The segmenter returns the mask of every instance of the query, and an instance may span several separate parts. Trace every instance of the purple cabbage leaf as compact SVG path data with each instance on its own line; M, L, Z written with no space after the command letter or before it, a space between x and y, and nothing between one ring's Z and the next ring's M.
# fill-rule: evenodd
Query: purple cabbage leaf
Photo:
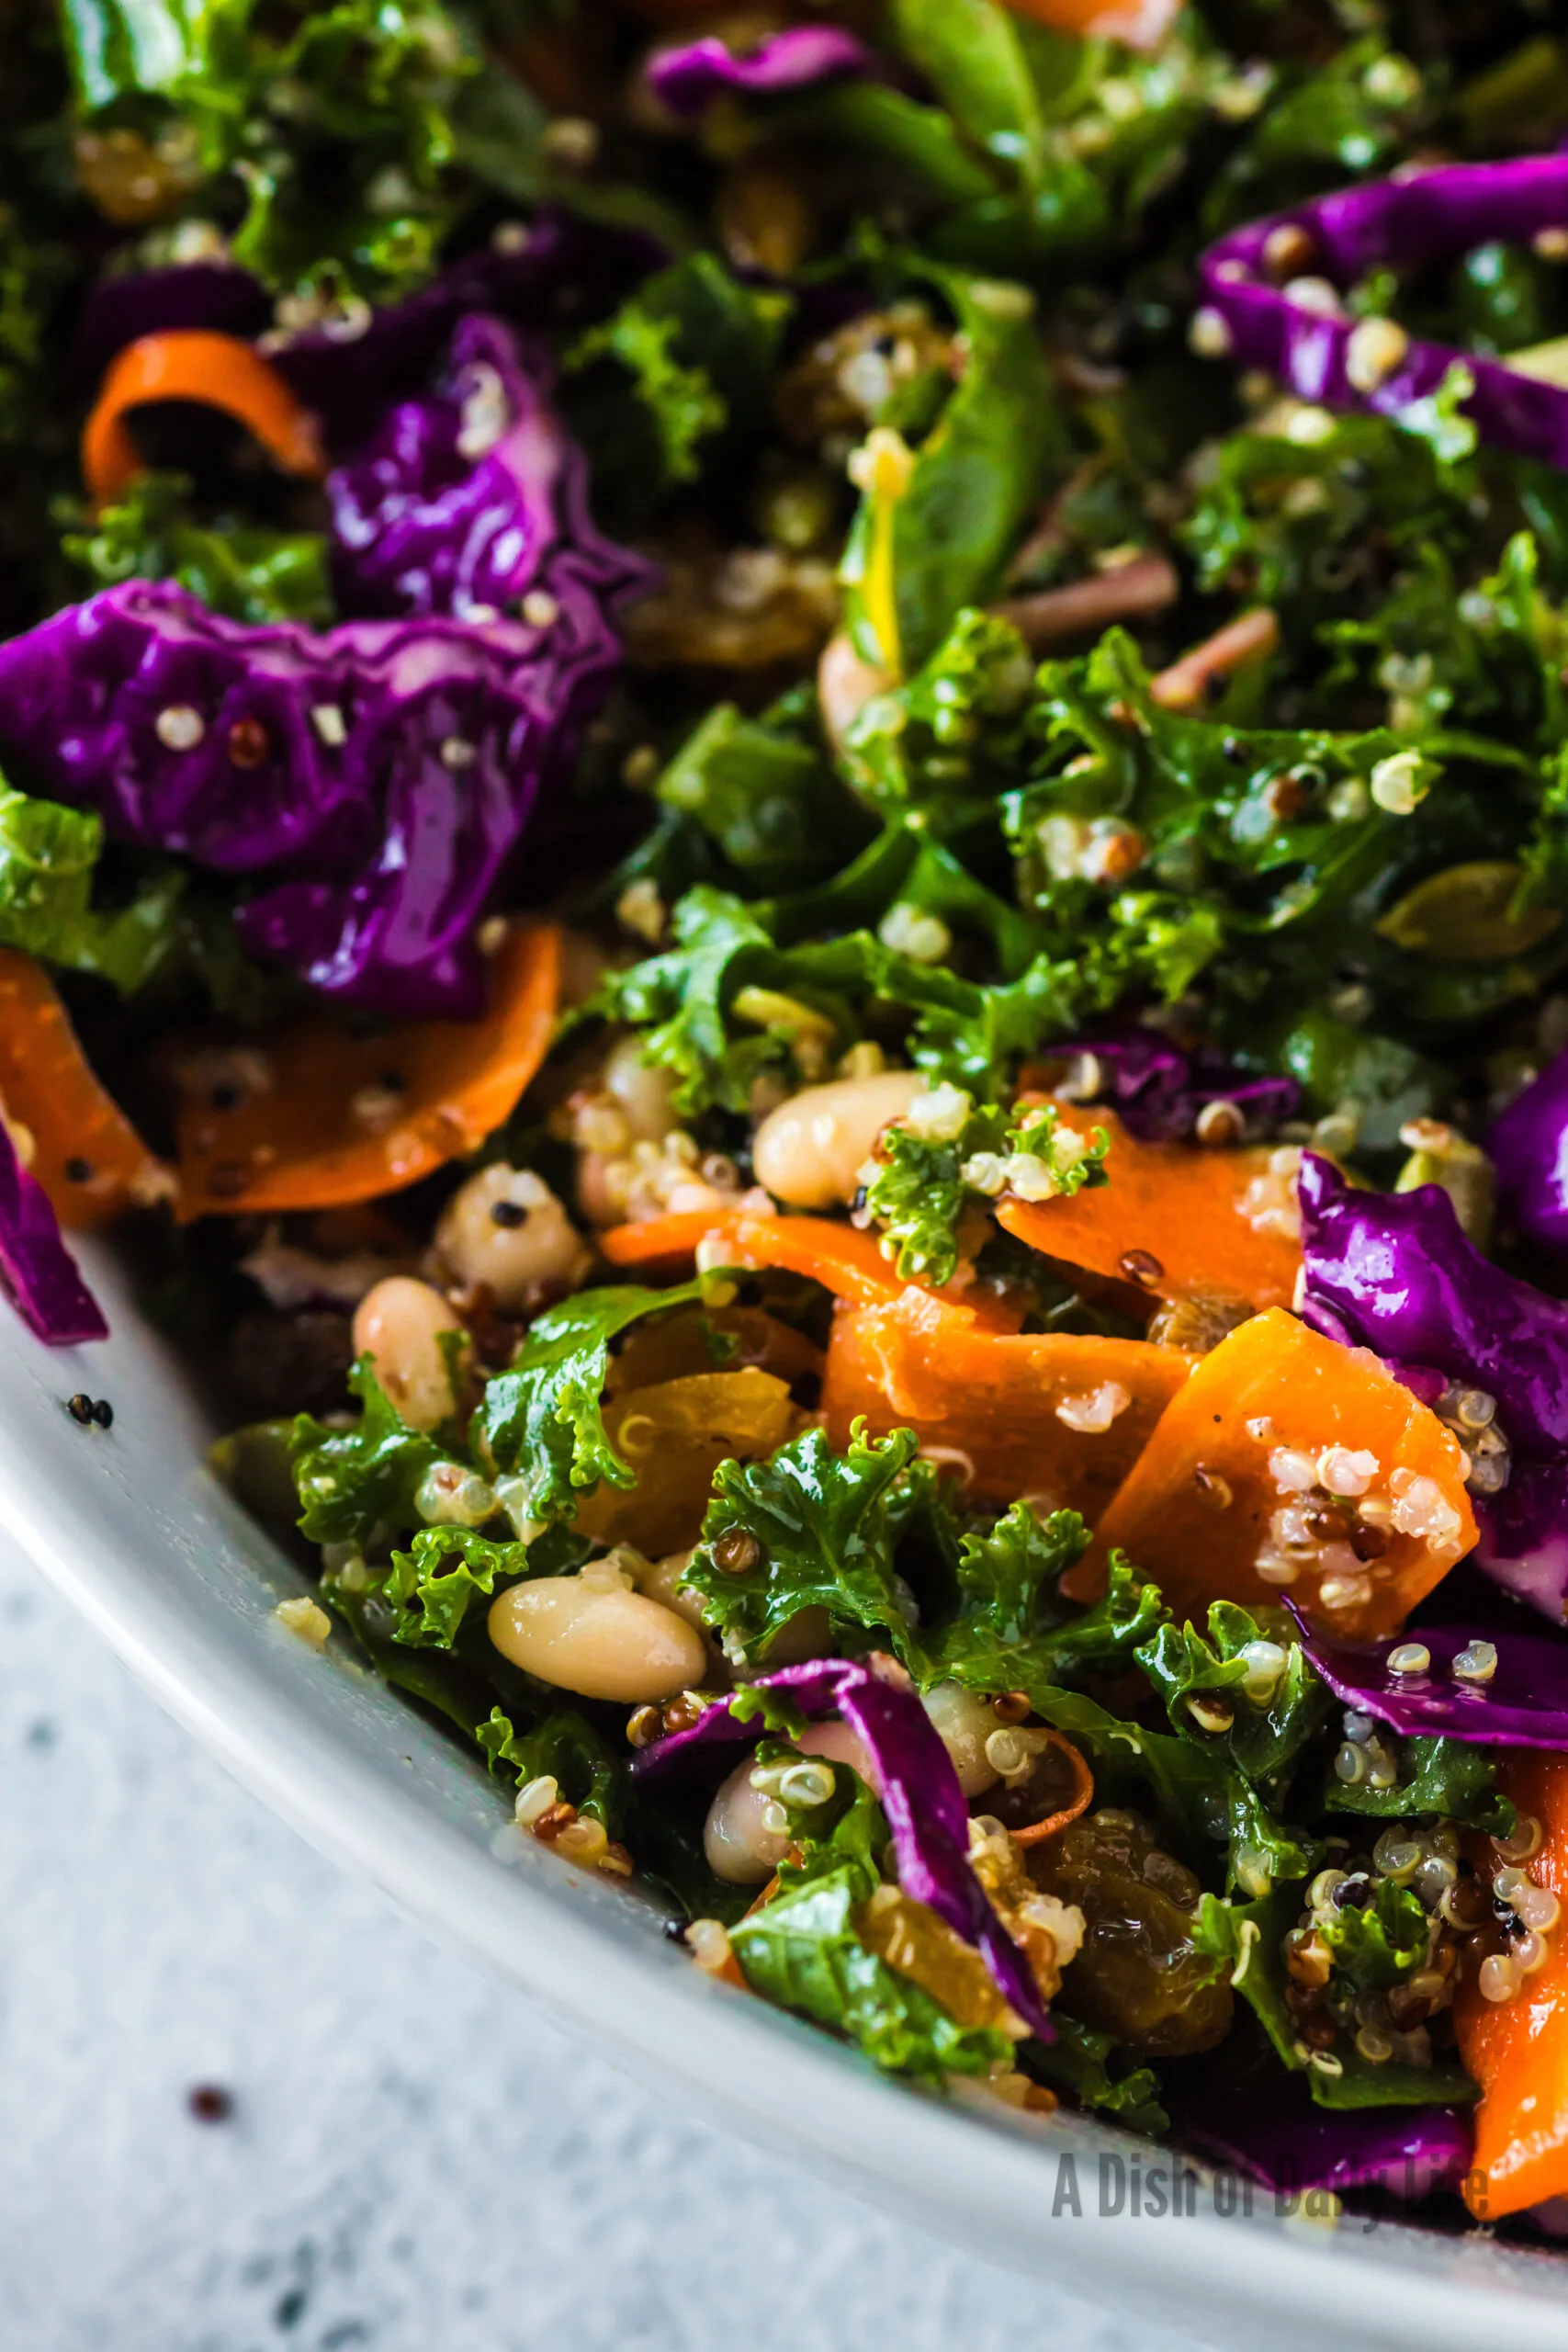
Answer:
M1244 1119L1247 1136L1264 1135L1294 1114L1300 1101L1300 1087L1286 1076L1245 1077L1211 1048L1188 1052L1156 1030L1134 1027L1051 1048L1051 1060L1071 1056L1077 1064L1071 1081L1075 1096L1112 1108L1131 1133L1146 1141L1180 1141L1191 1136L1201 1111L1216 1101L1234 1104Z
M475 312L494 313L517 329L587 324L612 311L633 284L669 257L660 243L644 233L592 224L554 207L542 207L530 222L504 221L488 244L448 262L428 285L395 302L373 307L355 297L311 322L284 329L271 324L273 303L258 280L232 264L199 262L99 277L84 303L72 361L73 378L88 391L118 351L134 340L173 328L203 328L252 340L316 415L333 456L352 451L390 401L416 390L439 359L456 326Z
M0 1114L0 1278L27 1324L37 1336L51 1345L68 1346L107 1338L108 1327L63 1241L56 1214L41 1186L24 1165L15 1132Z
M1568 1639L1491 1626L1481 1637L1466 1627L1421 1624L1388 1641L1340 1642L1316 1632L1287 1599L1301 1643L1315 1670L1342 1703L1373 1716L1404 1737L1444 1737L1472 1744L1568 1750ZM1457 1659L1476 1669L1471 1674L1454 1672Z
M539 792L557 776L619 664L615 607L648 579L644 565L598 535L586 516L582 458L549 415L501 322L476 317L458 329L447 379L427 401L395 411L359 464L339 469L330 483L345 595L403 616L354 619L317 635L292 622L254 626L220 617L175 583L127 582L62 612L0 649L0 740L59 800L98 811L110 838L171 852L256 886L235 919L243 947L345 1001L397 1018L471 1016L483 1003L483 966L474 930L509 871Z
M1456 367L1465 370L1461 413L1488 444L1559 469L1568 467L1568 391L1512 364L1412 336L1391 340L1382 321L1357 321L1342 304L1333 312L1293 293L1294 282L1310 277L1346 289L1376 267L1408 270L1493 243L1528 246L1541 229L1558 230L1568 216L1568 154L1558 153L1495 163L1447 164L1334 192L1284 213L1238 228L1208 250L1199 265L1206 310L1219 323L1212 337L1240 368L1268 369L1302 400L1336 408L1361 406L1410 423L1429 415ZM1299 232L1289 281L1281 287L1269 274L1270 241L1284 228Z
M748 52L739 54L714 35L655 51L646 66L649 86L669 112L686 120L699 117L716 98L727 94L753 96L786 95L831 78L880 76L886 70L860 39L840 26L798 25L769 35Z
M776 1693L811 1718L835 1713L860 1736L875 1768L878 1796L891 1829L899 1883L909 1896L929 1905L962 1939L980 1951L996 1984L1033 2034L1049 2041L1052 2029L1028 1963L998 1917L968 1860L968 1809L951 1758L917 1695L867 1664L829 1658L787 1668L760 1678L750 1689ZM646 1784L717 1751L757 1741L764 1728L764 1710L736 1712L742 1691L716 1702L690 1726L644 1748L633 1759L634 1777Z
M1412 2202L1460 2180L1471 2166L1473 2129L1464 2113L1438 2107L1327 2110L1292 2101L1277 2081L1247 2096L1214 2097L1180 2119L1183 2138L1201 2154L1235 2169L1284 2199L1318 2189L1338 2193L1371 2186Z
M1499 1202L1522 1236L1551 1250L1568 1250L1568 1053L1560 1054L1497 1117L1487 1136L1487 1149L1495 1169Z
M1495 1398L1497 1426L1510 1445L1507 1482L1500 1491L1472 1495L1480 1535L1476 1561L1495 1580L1560 1623L1568 1612L1568 1306L1489 1262L1462 1233L1450 1195L1436 1185L1390 1194L1353 1189L1328 1160L1310 1152L1304 1155L1297 1191L1303 1215L1303 1319L1333 1338L1371 1348L1429 1400L1436 1374Z

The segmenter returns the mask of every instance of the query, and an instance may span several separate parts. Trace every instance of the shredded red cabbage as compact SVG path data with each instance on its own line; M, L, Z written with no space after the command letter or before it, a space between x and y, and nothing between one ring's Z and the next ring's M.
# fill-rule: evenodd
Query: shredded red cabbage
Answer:
M1513 1449L1508 1482L1501 1493L1472 1497L1480 1535L1476 1561L1494 1580L1561 1623L1568 1605L1568 1306L1490 1263L1463 1234L1448 1193L1434 1185L1394 1194L1356 1190L1321 1156L1306 1153L1299 1180L1304 1286L1299 1311L1311 1325L1343 1342L1371 1346L1416 1392L1435 1402L1438 1374L1495 1397L1498 1425Z
M716 98L728 92L752 96L784 95L839 75L873 76L886 71L866 45L843 28L826 24L795 26L767 37L747 53L738 54L713 35L655 52L649 61L646 76L655 95L670 112L685 119L700 116Z
M0 649L0 737L59 799L98 809L111 837L180 854L223 873L257 877L258 889L236 916L243 944L346 1001L400 1018L472 1016L483 1006L483 967L474 929L511 863L541 787L557 775L620 662L615 609L650 576L645 565L596 533L586 514L581 456L551 418L500 322L474 318L460 328L445 388L396 412L361 463L333 477L341 561L351 591L374 608L412 607L414 618L352 620L317 636L297 624L247 625L218 616L176 583L130 582L62 612Z
M778 1691L813 1718L835 1713L860 1736L877 1770L879 1797L892 1831L899 1883L911 1897L928 1905L961 1938L980 1951L996 1983L1034 2035L1049 2041L1054 2033L1031 1969L994 1910L968 1860L968 1810L949 1754L914 1692L863 1663L828 1658L786 1668L760 1678L754 1688ZM639 1781L657 1779L711 1748L755 1743L765 1728L760 1715L739 1721L732 1711L738 1692L709 1706L695 1724L642 1749L633 1758L632 1771Z
M1300 1086L1287 1076L1245 1077L1211 1048L1189 1053L1160 1033L1138 1026L1052 1048L1054 1054L1092 1058L1096 1069L1085 1071L1085 1099L1112 1107L1131 1133L1144 1140L1179 1141L1191 1136L1201 1111L1217 1101L1234 1104L1245 1122L1247 1135L1264 1135L1294 1114L1300 1102Z
M0 1115L0 1277L24 1319L39 1338L52 1345L74 1345L108 1337L108 1326L63 1241L56 1215L41 1187L23 1165L13 1135Z
M1461 2179L1471 2166L1473 2132L1470 2119L1461 2111L1434 2107L1333 2111L1292 2105L1282 2086L1270 2086L1269 2096L1209 2101L1201 2112L1183 2112L1183 2134L1199 2151L1281 2195L1295 2196L1314 2188L1342 2192L1370 2185L1413 2202Z
M1287 212L1237 229L1205 252L1199 267L1206 304L1223 323L1230 356L1244 367L1267 368L1301 399L1335 407L1364 406L1393 417L1437 392L1456 362L1468 368L1474 385L1462 408L1484 440L1515 455L1568 468L1568 391L1492 359L1415 336L1377 334L1389 322L1328 313L1292 289L1311 279L1346 289L1372 267L1420 266L1496 240L1527 244L1540 231L1568 225L1568 153L1496 163L1443 165L1335 192Z
M1568 1051L1556 1057L1492 1125L1485 1145L1495 1168L1499 1203L1523 1236L1551 1250L1568 1250Z
M547 207L527 222L505 222L490 243L446 264L430 283L394 304L353 306L319 325L284 332L269 327L273 304L256 278L231 266L204 262L98 278L85 301L72 363L73 376L89 390L119 350L141 336L172 328L207 328L257 341L260 349L320 421L333 456L352 450L391 401L417 389L461 321L475 312L491 312L525 330L557 323L587 323L608 312L639 277L667 258L661 244L644 232L602 227Z
M1316 1671L1342 1702L1375 1717L1404 1736L1441 1736L1472 1744L1568 1750L1568 1638L1490 1626L1480 1635L1464 1627L1420 1625L1388 1641L1338 1642L1318 1632L1286 1596L1300 1641Z

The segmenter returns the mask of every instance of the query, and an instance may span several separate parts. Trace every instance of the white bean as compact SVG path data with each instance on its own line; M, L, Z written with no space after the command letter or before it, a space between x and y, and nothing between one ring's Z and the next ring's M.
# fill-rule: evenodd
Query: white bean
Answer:
M549 1684L584 1697L633 1704L664 1702L702 1679L707 1655L700 1634L671 1610L632 1589L621 1571L602 1561L571 1577L537 1578L515 1586L494 1600L487 1621L491 1640L510 1662Z
M927 1080L919 1072L893 1070L808 1087L772 1111L758 1128L753 1144L753 1162L758 1181L778 1199L794 1207L822 1209L852 1201L859 1186L860 1171L884 1127L903 1115L916 1096L927 1091Z
M705 1853L714 1874L729 1884L761 1884L773 1874L791 1843L789 1831L770 1829L764 1817L773 1800L750 1785L754 1758L750 1755L722 1783L710 1806L704 1830ZM858 1735L847 1725L834 1722L810 1726L795 1744L804 1755L826 1757L830 1761L849 1764L874 1790L877 1784L869 1755Z
M632 1141L660 1142L680 1124L671 1104L675 1080L671 1069L644 1061L640 1038L634 1035L625 1037L611 1050L604 1067L602 1081L604 1091L612 1097L626 1124Z
M461 1319L434 1287L409 1276L392 1276L377 1283L360 1302L352 1322L355 1353L370 1355L377 1378L404 1421L418 1430L432 1430L453 1413L457 1405L446 1355L454 1335L467 1341Z
M693 1550L689 1548L650 1562L636 1573L637 1590L665 1606L702 1633L705 1625L702 1598L694 1589L682 1588L681 1581L693 1558Z
M986 1756L986 1742L998 1728L998 1720L988 1699L956 1683L941 1683L923 1696L922 1705L950 1754L965 1796L976 1796L994 1785L1000 1776Z
M829 639L819 660L818 673L818 702L824 729L834 751L841 751L848 727L868 701L889 687L893 682L886 673L859 657L847 635L840 633Z
M479 1170L449 1201L437 1227L435 1241L440 1259L457 1283L488 1287L496 1306L503 1311L532 1307L546 1295L571 1290L587 1272L591 1256L553 1191L534 1172L497 1162Z
M704 1827L704 1853L716 1876L728 1884L762 1884L773 1874L792 1842L788 1829L769 1830L763 1818L773 1801L750 1784L754 1758L749 1754L719 1786L710 1806Z

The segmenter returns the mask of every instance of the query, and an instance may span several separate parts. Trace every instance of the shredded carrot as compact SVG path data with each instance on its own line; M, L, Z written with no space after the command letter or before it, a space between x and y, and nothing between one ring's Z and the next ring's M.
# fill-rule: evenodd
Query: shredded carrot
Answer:
M86 1061L53 982L37 960L15 950L0 950L0 1102L12 1124L26 1129L33 1146L30 1168L65 1227L88 1230L107 1223L129 1204L146 1204L173 1190L170 1173L146 1146Z
M827 1216L802 1215L773 1216L734 1207L676 1213L608 1229L598 1237L601 1251L613 1265L626 1268L682 1263L693 1257L699 1244L710 1238L736 1250L738 1263L785 1270L818 1282L837 1299L857 1306L890 1305L916 1287L898 1278L874 1234ZM971 1300L965 1294L919 1292L958 1315L964 1327L1015 1330L1021 1315L1015 1306L987 1292Z
M1174 711L1191 711L1201 706L1210 685L1251 660L1261 659L1275 650L1281 639L1278 615L1271 607L1262 606L1248 610L1190 650L1153 679L1150 690L1153 701Z
M125 420L136 407L170 400L197 402L221 410L244 424L287 473L319 478L326 469L315 418L299 401L279 374L245 341L206 330L172 330L141 337L120 352L109 368L83 435L80 457L84 480L96 506L112 503L145 468Z
M1089 1765L1077 1747L1061 1733L1051 1728L1045 1732L1046 1743L1066 1757L1073 1772L1073 1793L1068 1805L1035 1823L1010 1832L1015 1844L1026 1848L1040 1844L1076 1820L1087 1809L1094 1795L1094 1782Z
M548 1051L559 994L562 934L552 925L519 929L500 947L490 966L491 1004L474 1022L434 1021L358 1036L327 1014L309 1014L279 1033L226 1056L193 1057L178 1123L181 1218L333 1207L372 1199L410 1186L449 1159L478 1148L508 1116Z
M1475 2218L1487 2223L1568 2192L1568 1936L1552 1931L1544 1964L1503 2002L1484 1998L1478 1983L1483 1940L1466 1956L1454 2003L1454 2023L1461 2059L1483 2090L1476 2115L1473 2168L1463 2187ZM1495 1758L1499 1790L1543 1826L1542 1845L1521 1867L1535 1883L1568 1898L1568 1756L1506 1748ZM1495 1852L1483 1863L1487 1873L1497 1867Z
M1179 0L1006 0L1011 9L1057 30L1084 38L1117 40L1148 51L1158 46L1179 12Z

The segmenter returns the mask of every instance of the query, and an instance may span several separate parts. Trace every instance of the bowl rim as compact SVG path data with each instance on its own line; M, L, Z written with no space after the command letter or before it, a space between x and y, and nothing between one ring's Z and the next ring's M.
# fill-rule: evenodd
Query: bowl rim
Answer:
M137 1679L234 1777L330 1858L376 1883L398 1907L487 1972L528 1992L571 2031L763 2146L805 2158L874 2203L1011 2267L1055 2272L1090 2298L1111 2278L1119 2298L1198 2332L1240 2313L1249 2338L1267 2322L1282 2342L1316 2342L1348 2322L1360 2344L1467 2352L1508 2305L1529 2317L1539 2342L1568 2344L1568 2262L1549 2254L1393 2224L1342 2230L1260 2210L1248 2221L1222 2217L1204 2190L1179 2230L1100 2210L1100 2160L1149 2163L1151 2146L1087 2119L989 2116L886 2083L840 2044L766 2005L705 1979L644 1921L629 1933L626 1897L506 1829L505 1802L478 1782L500 1837L458 1834L334 1724L319 1658L270 1623L273 1601L299 1577L199 1464L195 1407L185 1413L193 1476L172 1508L231 1532L255 1561L254 1589L227 1595L223 1612L183 1574L153 1511L136 1494L130 1416L88 1454L62 1403L74 1389L136 1380L153 1399L175 1375L166 1349L136 1321L119 1271L100 1245L84 1251L117 1329L107 1350L45 1350L0 1302L0 1521L28 1558L102 1634ZM1071 2155L1082 2212L1064 2201L1062 2160ZM440 1742L467 1780L468 1769L457 1746Z

